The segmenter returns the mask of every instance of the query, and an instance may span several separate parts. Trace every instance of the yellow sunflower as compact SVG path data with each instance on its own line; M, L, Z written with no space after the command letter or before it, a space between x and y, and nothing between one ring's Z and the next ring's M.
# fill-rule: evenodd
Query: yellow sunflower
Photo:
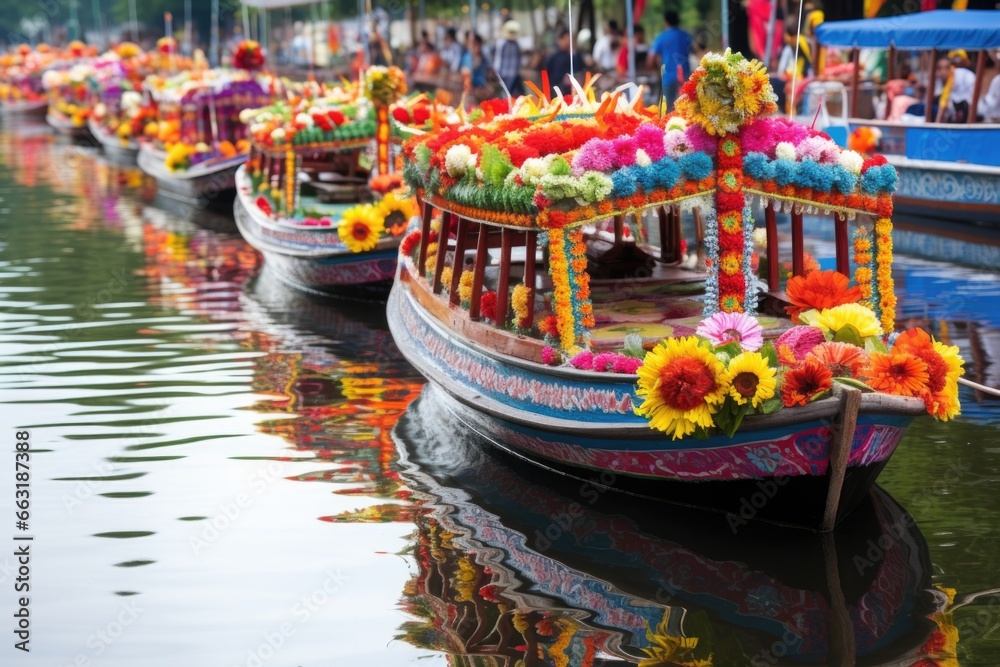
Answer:
M765 401L773 397L776 389L776 370L770 367L766 359L759 352L742 352L730 360L726 372L730 395L738 404L743 405L750 401L753 408L757 408Z
M411 218L418 214L415 198L409 197L400 198L393 193L389 193L382 198L378 205L378 212L383 221L383 226L394 236L398 236L405 231Z
M647 354L638 372L639 379L636 394L644 401L635 408L635 412L649 419L651 427L662 431L677 439L691 434L699 426L709 429L713 424L712 415L717 412L729 390L728 378L724 366L709 349L701 346L696 336L666 339Z
M872 310L858 303L848 303L820 311L813 310L802 313L799 317L804 323L818 328L827 333L835 334L846 325L852 325L862 338L883 335L883 328Z
M339 239L354 253L372 250L376 246L384 228L382 220L375 206L367 204L352 207L344 211L338 230Z

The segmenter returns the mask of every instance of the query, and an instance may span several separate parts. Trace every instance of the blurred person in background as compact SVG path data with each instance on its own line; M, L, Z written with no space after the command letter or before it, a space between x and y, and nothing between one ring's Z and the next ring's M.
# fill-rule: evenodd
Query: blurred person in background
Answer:
M510 94L515 96L523 94L523 85L520 73L521 59L521 50L518 41L520 26L515 20L508 20L501 28L501 39L496 42L493 58L493 70L506 87Z
M650 51L646 42L644 28L639 24L633 25L634 39L635 63L637 71L648 59ZM623 77L628 76L628 52L627 43L623 42L618 54L616 66L618 74Z
M580 52L574 51L571 56L570 49L572 37L569 29L563 28L558 33L556 50L546 58L543 69L547 73L550 87L550 92L554 93L554 90L557 86L564 95L571 94L573 89L569 81L571 72L578 80L586 68Z
M465 50L457 39L457 30L453 27L448 27L445 32L442 46L440 50L440 56L445 66L452 72L457 72L460 70L463 57Z
M494 97L495 93L488 83L488 76L490 71L489 62L483 52L483 40L480 35L470 32L467 41L468 50L463 54L460 69L463 79L463 93L472 96L474 103Z
M621 45L621 35L617 21L613 19L606 24L603 34L596 40L592 54L595 66L598 71L607 72L613 70L616 66L618 58L617 55Z
M665 29L657 36L647 57L647 66L651 68L660 67L662 74L662 95L666 101L668 110L672 108L679 91L680 84L690 76L689 53L691 49L691 36L679 27L679 14L675 11L669 10L664 13Z

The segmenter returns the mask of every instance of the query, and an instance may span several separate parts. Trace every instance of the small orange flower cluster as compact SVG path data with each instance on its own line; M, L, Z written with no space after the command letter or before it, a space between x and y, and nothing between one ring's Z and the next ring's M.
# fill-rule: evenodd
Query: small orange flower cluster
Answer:
M594 326L595 322L589 282L590 278L587 270L586 245L584 241L582 229L578 227L568 232L567 237L570 244L570 260L569 265L572 270L574 283L576 290L574 295L580 317L580 324L588 329Z
M872 258L871 250L872 248L871 235L865 227L859 226L855 232L853 244L854 254L853 258L856 265L854 276L855 281L861 292L861 301L871 307L872 291L872 272L871 268Z
M894 330L896 306L897 299L894 290L894 283L891 272L893 258L892 227L892 223L890 217L881 217L875 221L875 276L877 283L879 301L878 310L881 314L881 320L883 328L887 333Z
M566 350L572 349L576 343L576 324L572 304L572 289L569 276L569 262L566 252L566 234L562 228L554 228L549 233L549 248L550 252L549 269L553 284L553 308L557 321L561 347Z

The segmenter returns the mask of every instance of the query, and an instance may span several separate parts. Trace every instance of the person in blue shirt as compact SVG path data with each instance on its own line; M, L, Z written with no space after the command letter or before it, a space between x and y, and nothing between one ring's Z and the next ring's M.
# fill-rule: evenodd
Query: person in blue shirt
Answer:
M483 53L483 39L479 34L471 33L468 39L468 49L462 57L460 70L464 80L464 92L473 95L477 101L491 97L493 93L487 89L487 79L490 69L488 60Z
M689 54L691 47L691 36L679 28L679 17L676 11L669 10L664 13L666 29L658 35L647 57L647 67L656 68L658 64L662 69L662 94L666 100L667 108L672 110L675 99L678 95L680 84L690 76L690 67ZM681 73L677 72L680 67Z

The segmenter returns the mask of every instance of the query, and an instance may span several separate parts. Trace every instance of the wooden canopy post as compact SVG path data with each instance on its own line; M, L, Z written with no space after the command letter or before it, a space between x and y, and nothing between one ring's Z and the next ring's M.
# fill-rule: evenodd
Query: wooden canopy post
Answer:
M837 271L846 276L850 276L850 246L848 236L848 219L840 214L834 213L835 225L836 253L836 263Z
M779 268L779 244L776 217L776 212L770 204L765 207L765 221L767 245L768 279L768 287L770 291L777 291L780 285Z
M432 281L432 293L439 294L442 288L441 280L443 269L445 265L450 226L454 213L447 212L443 214L441 230L439 235L438 244L438 248Z
M660 238L660 258L661 262L667 262L669 253L668 229L669 225L668 220L668 216L665 205L657 208L658 225Z
M509 302L509 282L512 247L512 231L504 226L501 231L501 252L497 293L497 311L495 324L501 328L506 325Z
M699 207L694 207L692 211L694 222L697 245L700 249L704 241L704 231L701 213Z
M930 123L934 119L933 110L934 92L936 85L936 75L935 71L938 58L938 49L931 49L931 61L929 69L927 88L925 96L925 122Z
M449 302L454 305L460 305L459 285L462 273L464 269L464 259L469 237L471 233L471 225L469 221L463 217L459 217L456 233L456 243L453 261L453 270L449 295Z
M470 319L477 320L481 317L480 309L485 270L488 259L488 243L489 227L484 223L477 223L478 231L476 258L473 273L473 281L472 294L470 300L469 313Z
M857 118L859 80L860 74L860 49L856 46L852 51L851 59L853 66L853 70L851 79L850 118Z
M523 282L531 291L530 297L528 301L528 307L526 328L531 328L533 324L535 303L536 271L537 232L533 230L529 230L526 234L526 251Z
M424 272L424 265L426 261L428 244L431 228L431 221L433 212L433 208L430 203L425 200L422 205L421 236L421 241L418 256L417 274L421 276Z
M968 116L966 123L970 124L976 122L977 112L981 91L986 59L986 50L980 50L977 57L974 88Z
M681 260L681 251L682 225L681 210L679 206L675 205L671 207L670 229L671 249L671 261L675 263Z
M803 215L801 211L797 212L793 211L791 216L792 238L792 256L793 276L799 276L804 274L804 250L803 227Z
M614 217L614 239L615 245L619 245L622 241L624 228L624 214L619 214Z

